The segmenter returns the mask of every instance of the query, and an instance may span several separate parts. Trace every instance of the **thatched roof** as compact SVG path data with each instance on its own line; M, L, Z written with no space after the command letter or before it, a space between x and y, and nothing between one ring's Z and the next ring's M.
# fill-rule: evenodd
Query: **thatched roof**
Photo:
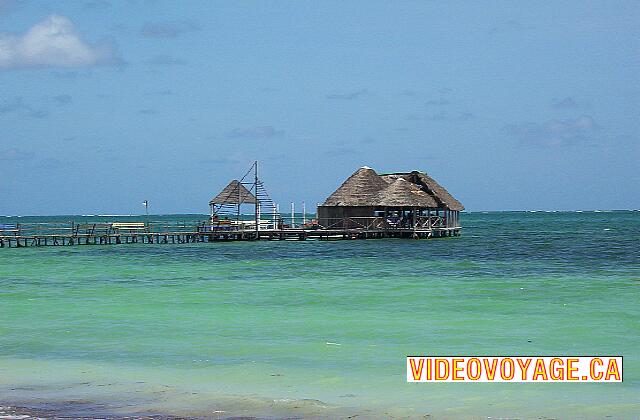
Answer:
M209 205L218 204L255 204L257 200L253 194L243 185L237 180L233 180L215 197L210 201Z
M399 207L444 208L456 211L464 210L464 206L457 200L443 187L425 173L417 171L379 175L372 169L366 166L359 169L353 174L332 194L324 201L323 206L354 206Z
M365 166L359 169L354 173L332 194L324 201L323 206L374 206L378 205L378 198L377 194L389 185L371 168Z
M464 206L456 199L443 187L432 178L424 172L414 171L407 173L403 173L385 174L380 176L390 182L398 178L402 178L420 186L424 191L435 198L438 203L438 207L444 207L451 210L458 211L464 210Z
M409 207L432 208L438 207L438 203L434 198L423 191L416 185L402 178L397 178L390 183L387 188L378 193L377 206L394 207Z
M418 173L419 178L422 184L426 185L427 187L437 199L449 209L455 211L461 211L465 209L461 202L456 199L443 187L432 178L425 173Z

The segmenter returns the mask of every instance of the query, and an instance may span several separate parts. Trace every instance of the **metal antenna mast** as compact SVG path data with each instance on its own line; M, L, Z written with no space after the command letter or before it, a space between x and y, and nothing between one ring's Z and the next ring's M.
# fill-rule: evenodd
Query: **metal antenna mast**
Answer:
M255 197L255 221L256 239L259 239L260 217L260 199L258 196L258 161L254 161L254 187L253 189Z
M258 161L254 161L243 177L239 181L235 180L230 183L220 194L211 201L212 215L212 225L220 226L222 222L221 217L235 217L236 221L236 226L244 228L241 215L241 205L251 203L255 205L254 212L254 220L255 226L252 230L248 225L246 229L255 231L255 239L258 239L261 220L263 213L262 206L266 206L267 209L264 214L268 220L273 219L274 229L280 218L280 216L273 201L264 187L263 183L258 176Z

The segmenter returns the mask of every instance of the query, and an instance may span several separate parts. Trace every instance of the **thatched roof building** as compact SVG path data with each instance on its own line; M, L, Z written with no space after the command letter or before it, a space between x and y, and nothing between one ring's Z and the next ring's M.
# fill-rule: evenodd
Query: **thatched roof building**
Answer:
M325 200L322 206L375 206L378 201L378 194L389 185L383 178L382 178L371 168L364 166L351 175L338 189Z
M335 224L335 220L342 218L368 218L391 214L412 218L415 227L417 218L425 215L431 218L431 211L438 217L442 217L448 227L450 223L457 223L458 214L465 207L445 189L426 173L416 171L408 172L384 174L380 175L370 168L365 166L359 169L354 173L333 193L318 208L318 215L319 223L325 226Z

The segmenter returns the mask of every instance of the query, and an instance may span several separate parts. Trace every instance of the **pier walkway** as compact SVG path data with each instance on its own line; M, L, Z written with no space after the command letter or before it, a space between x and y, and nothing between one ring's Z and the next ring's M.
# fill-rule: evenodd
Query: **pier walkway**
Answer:
M191 225L180 223L173 224L133 223L114 222L110 223L33 223L9 225L0 225L0 248L8 248L42 246L103 245L130 244L177 244L226 241L275 240L347 240L358 239L403 238L425 239L460 235L460 226L451 226L425 225L415 228L376 224L354 225L351 220L346 219L339 225L335 222L332 227L313 226L277 227L271 225L257 230L250 222L224 226L207 224Z

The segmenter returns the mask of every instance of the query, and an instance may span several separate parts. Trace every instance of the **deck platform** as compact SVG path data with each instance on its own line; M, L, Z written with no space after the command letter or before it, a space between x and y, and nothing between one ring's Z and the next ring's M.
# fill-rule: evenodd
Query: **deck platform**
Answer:
M15 229L10 232L0 231L0 248L10 248L52 246L97 245L142 244L180 244L204 242L268 240L274 241L285 240L339 240L399 238L427 239L460 235L460 227L423 229L401 228L386 229L344 228L321 228L311 229L295 228L267 229L261 230L238 228L212 229L205 230L200 225L175 231L156 232L132 229L124 232L99 231L89 231L85 233L74 231L66 232L40 233Z

